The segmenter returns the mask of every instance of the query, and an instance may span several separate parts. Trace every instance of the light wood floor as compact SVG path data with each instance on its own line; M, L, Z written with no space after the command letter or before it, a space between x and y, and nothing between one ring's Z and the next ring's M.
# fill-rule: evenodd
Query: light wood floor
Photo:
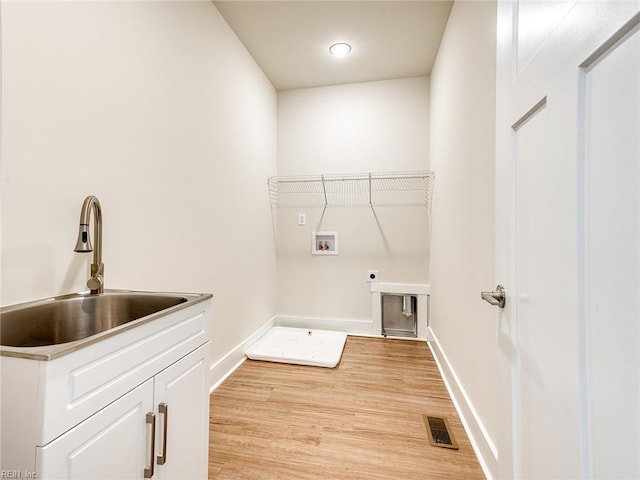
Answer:
M424 343L400 340L349 337L340 364L334 369L262 362L246 360L211 396L209 479L276 480L347 480L480 479L484 477L430 352ZM422 414L447 417L459 446L457 451L431 446L428 440Z

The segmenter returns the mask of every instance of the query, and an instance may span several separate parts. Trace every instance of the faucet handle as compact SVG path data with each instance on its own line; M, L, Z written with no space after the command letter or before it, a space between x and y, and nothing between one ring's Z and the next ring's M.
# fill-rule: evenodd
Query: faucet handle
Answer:
M104 289L104 264L98 264L100 265L92 264L91 267L91 275L87 282L87 287L91 290L91 294L98 294L103 293Z
M87 286L91 291L92 294L97 293L101 293L102 288L103 286L104 280L102 275L96 275L90 277L87 282Z

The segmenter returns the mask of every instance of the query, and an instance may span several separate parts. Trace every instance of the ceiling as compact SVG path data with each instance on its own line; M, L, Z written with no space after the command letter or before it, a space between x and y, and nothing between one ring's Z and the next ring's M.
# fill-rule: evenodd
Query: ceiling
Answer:
M353 1L335 0L313 1L214 1L215 5L277 90L283 90L426 75L430 74L452 5L453 0L407 1ZM330 44L347 41L352 47L350 54L339 59L329 53Z

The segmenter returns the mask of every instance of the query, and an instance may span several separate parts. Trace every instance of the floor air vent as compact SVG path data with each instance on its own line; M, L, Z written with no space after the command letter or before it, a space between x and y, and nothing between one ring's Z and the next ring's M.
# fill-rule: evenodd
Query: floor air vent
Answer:
M429 441L432 446L442 447L457 450L458 446L452 433L447 419L443 417L434 417L426 415L423 415L423 419L429 436Z

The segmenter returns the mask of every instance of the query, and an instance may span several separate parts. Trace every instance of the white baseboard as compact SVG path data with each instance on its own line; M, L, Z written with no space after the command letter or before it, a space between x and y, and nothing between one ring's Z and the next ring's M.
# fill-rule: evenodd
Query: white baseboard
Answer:
M278 326L315 329L341 331L350 334L372 334L372 320L359 320L310 317L283 315L275 315L275 325Z
M223 381L245 361L245 351L271 328L275 325L275 317L273 317L238 345L210 367L210 393L214 391Z
M428 345L435 359L449 393L462 422L485 475L488 480L494 479L498 464L498 453L495 445L490 437L457 376L440 345L432 329L429 327L429 337Z

